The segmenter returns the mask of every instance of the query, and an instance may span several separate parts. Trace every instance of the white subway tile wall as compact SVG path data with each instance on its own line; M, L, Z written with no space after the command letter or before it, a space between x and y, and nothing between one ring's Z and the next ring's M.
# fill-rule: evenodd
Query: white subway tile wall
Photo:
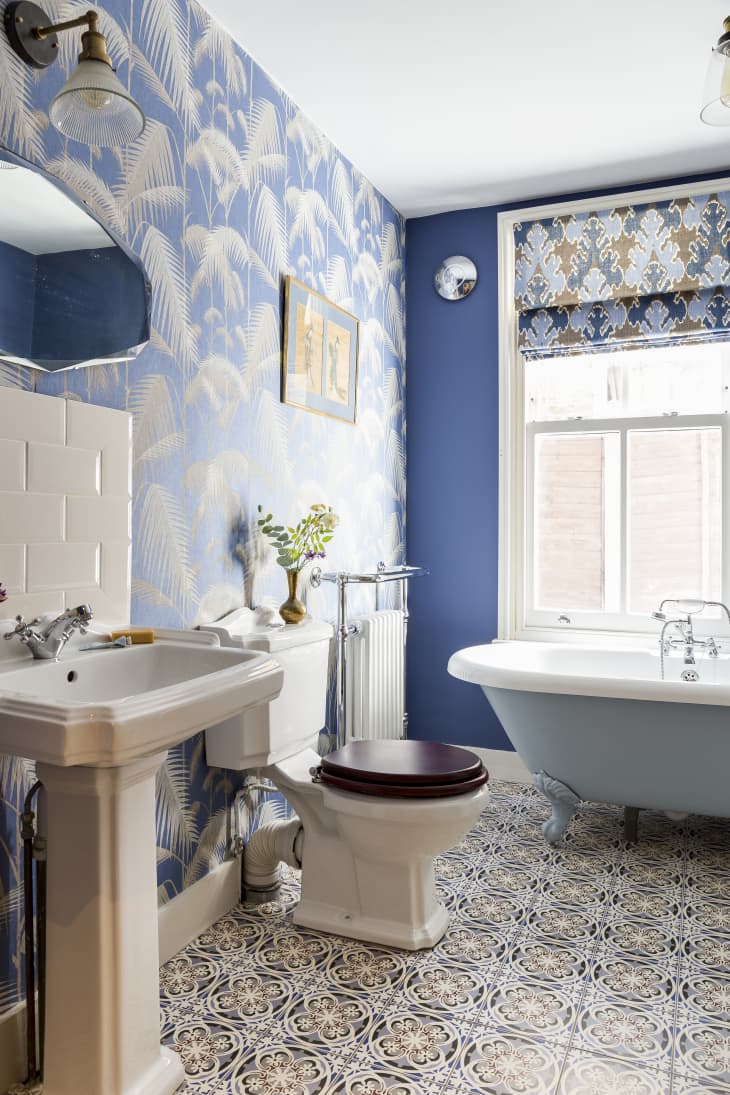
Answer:
M131 563L131 473L132 435L131 414L94 405L12 389L4 389L0 410L0 577L10 596L0 611L6 619L21 614L28 618L45 613L56 613L83 601L91 604L97 619L110 624L128 622L130 613Z

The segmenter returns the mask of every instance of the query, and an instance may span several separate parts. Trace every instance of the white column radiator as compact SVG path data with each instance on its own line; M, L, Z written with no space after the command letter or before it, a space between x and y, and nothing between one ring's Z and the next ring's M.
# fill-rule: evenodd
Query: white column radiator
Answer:
M403 737L404 691L404 670L403 615L400 610L382 610L352 621L360 630L347 639L347 739L399 739Z

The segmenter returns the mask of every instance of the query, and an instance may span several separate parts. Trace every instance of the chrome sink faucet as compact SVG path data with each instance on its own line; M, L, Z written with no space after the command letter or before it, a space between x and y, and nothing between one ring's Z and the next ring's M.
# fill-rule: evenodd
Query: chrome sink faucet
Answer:
M35 659L56 659L73 633L77 630L82 634L86 634L87 628L93 617L93 613L90 605L81 605L67 610L40 630L35 630L41 622L40 618L33 619L29 625L20 615L16 617L17 624L15 629L3 635L6 640L16 637L26 645Z

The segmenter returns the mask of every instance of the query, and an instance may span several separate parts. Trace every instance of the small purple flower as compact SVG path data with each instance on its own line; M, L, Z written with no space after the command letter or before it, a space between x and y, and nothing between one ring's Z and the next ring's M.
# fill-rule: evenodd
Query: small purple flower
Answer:
M1 603L7 600L7 592L3 585L0 582L0 603Z

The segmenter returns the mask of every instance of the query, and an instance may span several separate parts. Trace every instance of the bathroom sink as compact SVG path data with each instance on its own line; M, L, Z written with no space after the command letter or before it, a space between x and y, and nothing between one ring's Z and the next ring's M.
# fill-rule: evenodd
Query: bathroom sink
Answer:
M160 1045L155 794L157 776L169 748L198 732L279 695L284 671L268 652L221 648L216 637L186 632L167 632L162 641L124 648L83 651L69 643L58 660L33 660L19 643L3 644L0 659L0 752L36 760L36 774L43 788L42 822L47 839L46 991L43 1089L52 1095L92 1092L107 1095L171 1095L186 1079L179 1055Z
M28 660L19 667L16 658L11 665L0 663L0 752L66 767L73 765L112 767L161 752L249 706L268 702L280 692L283 674L277 662L267 653L190 642L165 641L123 649L82 652L70 650L57 661Z

